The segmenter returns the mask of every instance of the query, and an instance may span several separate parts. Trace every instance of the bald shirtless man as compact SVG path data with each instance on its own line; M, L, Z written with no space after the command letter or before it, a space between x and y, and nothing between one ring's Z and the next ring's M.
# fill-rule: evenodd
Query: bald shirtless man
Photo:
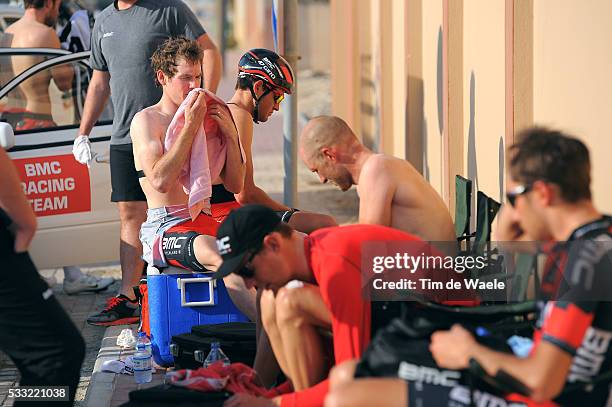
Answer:
M132 122L130 132L133 141L135 164L148 205L147 220L142 226L140 235L143 246L143 258L147 263L159 266L172 265L194 271L215 270L221 262L217 250L214 236L219 223L211 214L201 213L192 221L188 206L189 198L178 179L185 162L189 160L193 142L202 123L211 120L215 121L227 147L224 165L219 177L212 180L213 186L222 184L225 189L234 193L241 192L245 174L245 166L242 158L236 129L229 111L223 102L207 104L207 94L202 91L192 94L185 108L184 125L171 147L165 152L164 145L167 130L177 110L191 91L199 86L202 76L202 51L197 42L183 38L169 38L155 51L151 59L157 83L164 90L160 102L137 113ZM254 292L249 292L240 278L224 279L229 293L237 307L251 319L255 317ZM178 237L173 245L162 245L163 258L156 258L154 246L168 236Z
M24 0L25 10L23 17L6 29L5 34L11 35L9 39L11 48L60 48L60 42L53 28L57 21L61 0ZM55 126L52 115L49 88L52 79L56 86L62 91L70 90L72 86L73 71L71 66L64 64L39 73L24 81L20 88L25 97L25 104L24 118L17 126L15 130L22 130ZM25 55L12 57L12 67L15 75L44 60L43 56Z
M305 127L300 138L300 155L305 164L312 172L317 173L323 183L330 181L344 191L356 184L360 200L359 223L389 226L418 236L426 241L437 242L455 242L455 231L449 211L440 196L409 162L393 157L373 152L361 144L349 126L341 118L330 116L320 116L311 120Z

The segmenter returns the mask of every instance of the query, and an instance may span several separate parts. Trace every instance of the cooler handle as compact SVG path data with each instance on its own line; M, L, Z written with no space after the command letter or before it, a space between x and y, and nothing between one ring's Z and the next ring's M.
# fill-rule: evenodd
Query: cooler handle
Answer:
M214 291L215 279L208 277L201 277L197 278L177 278L177 286L181 293L181 307L213 306L215 306ZM201 282L208 282L209 290L209 300L205 301L201 301L187 302L186 298L186 294L185 285L192 283L199 283Z

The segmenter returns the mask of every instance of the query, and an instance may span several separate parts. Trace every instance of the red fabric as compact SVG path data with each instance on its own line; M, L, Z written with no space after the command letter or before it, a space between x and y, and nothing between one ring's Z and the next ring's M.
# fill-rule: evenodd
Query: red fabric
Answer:
M52 115L34 113L22 108L10 108L3 110L7 113L16 114L22 113L26 114L26 116L22 118L16 123L15 128L16 131L28 130L42 128L56 127L57 125L53 120ZM32 116L27 118L27 115L31 115Z
M571 303L561 307L553 303L542 327L541 331L538 331L535 337L536 341L534 348L537 343L543 337L555 338L554 340L564 344L570 349L576 351L582 343L585 333L592 323L594 318L594 313L585 311L575 304Z
M538 403L522 395L518 394L510 394L504 398L509 401L516 402L520 402L524 403L527 407L559 407L559 404L552 401L547 401Z
M332 326L335 360L336 364L355 358L359 358L369 343L371 332L371 303L363 298L361 285L362 244L370 242L409 241L420 241L420 239L404 232L386 227L374 225L350 225L346 226L321 229L312 233L306 241L305 251L322 297L332 315ZM322 406L328 390L328 379L306 390L285 395L281 399L281 407L291 406L310 407Z
M138 289L140 294L139 299L140 299L141 313L140 323L141 325L140 330L146 333L148 337L151 337L150 326L149 312L148 301L148 287L146 283L140 283Z
M212 218L220 224L224 221L232 210L240 207L241 205L236 201L227 202L214 204L211 205Z
M258 382L256 373L252 368L240 363L234 363L228 366L224 366L220 360L209 367L195 370L188 369L168 372L167 377L172 385L183 387L198 391L207 392L211 392L224 390L234 393L246 393L255 396L271 398L279 395L281 391L286 391L291 389L285 384L277 387L277 388L269 390L256 384Z
M216 234L219 224L211 215L201 214L201 216L198 216L195 221L189 220L172 227L165 232L167 233L184 233L194 231L200 234L212 236L216 236Z

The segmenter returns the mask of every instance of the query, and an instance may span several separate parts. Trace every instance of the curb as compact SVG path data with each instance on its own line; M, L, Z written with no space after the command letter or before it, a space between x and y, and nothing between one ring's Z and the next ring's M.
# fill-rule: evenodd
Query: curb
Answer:
M117 374L108 372L102 372L101 369L103 363L110 360L116 360L123 356L133 354L135 350L124 350L116 345L117 338L122 330L126 328L135 329L138 325L117 325L106 328L95 363L90 382L85 399L85 405L89 407L110 407L115 388Z

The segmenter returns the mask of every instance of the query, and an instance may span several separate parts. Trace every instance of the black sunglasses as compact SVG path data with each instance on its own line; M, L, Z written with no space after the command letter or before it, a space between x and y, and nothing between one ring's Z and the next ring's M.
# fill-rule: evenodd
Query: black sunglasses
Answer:
M512 190L506 193L506 197L511 206L515 207L515 202L517 197L521 195L523 195L531 191L532 189L532 185L528 184L526 185L519 185Z
M255 274L255 270L250 267L250 264L254 258L259 252L261 249L261 247L247 251L241 265L235 273L240 276L244 278L253 278Z

